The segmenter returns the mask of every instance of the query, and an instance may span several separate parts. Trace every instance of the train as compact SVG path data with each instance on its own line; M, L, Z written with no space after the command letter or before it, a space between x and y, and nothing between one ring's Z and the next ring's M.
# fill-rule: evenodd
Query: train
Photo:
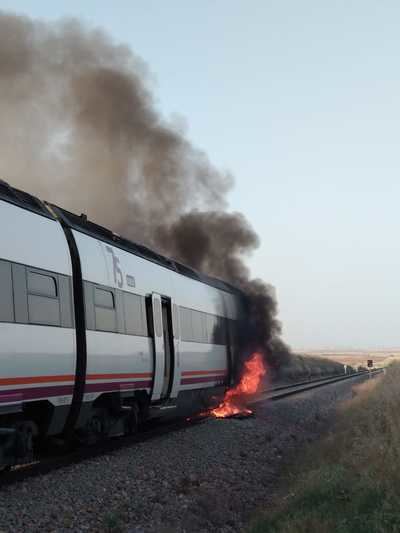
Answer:
M85 214L77 215L0 181L0 471L31 459L37 447L44 442L90 441L135 432L142 420L174 413L185 414L219 402L225 391L234 381L239 348L238 325L243 316L243 294L232 285L205 275L137 243L131 241L93 222Z

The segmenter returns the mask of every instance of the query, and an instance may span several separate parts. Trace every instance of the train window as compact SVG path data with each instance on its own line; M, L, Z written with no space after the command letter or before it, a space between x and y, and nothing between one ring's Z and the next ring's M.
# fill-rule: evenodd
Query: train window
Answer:
M4 261L0 261L0 292L1 296L0 301L0 322L13 322L14 320L13 288L12 283L12 275L11 264Z
M181 337L182 341L192 341L193 339L192 313L192 311L181 306L179 310L180 312Z
M60 303L58 298L57 281L55 276L26 269L27 271L28 312L29 323L54 326L60 326Z
M94 301L95 319L95 328L100 331L115 332L116 330L116 319L115 300L113 291L95 287Z
M229 337L230 343L231 345L236 346L238 342L238 334L236 321L232 319L227 319L226 322L229 333Z
M174 302L172 312L173 331L173 335L175 338L179 338L180 335L179 330L178 308L178 307Z
M163 333L162 314L162 306L161 301L159 298L155 298L154 300L153 298L153 313L154 321L153 319L155 336L158 337L162 337Z
M226 318L214 315L207 315L207 335L209 343L214 344L225 345L227 341L226 340Z
M66 276L62 275L58 275L58 289L60 305L60 319L62 327L71 328L73 325L73 312L72 293L71 280Z
M192 316L193 338L195 342L203 343L207 343L206 332L206 315L202 312L191 310Z
M55 277L39 273L38 272L28 271L28 294L34 294L39 295L51 298L57 298L57 285Z
M198 311L180 307L180 316L181 338L183 341L204 343L226 345L226 319L222 317L205 313Z
M146 336L148 335L147 321L146 316L145 302L144 298L138 295L124 292L123 294L123 298L125 322L125 327L126 333L131 335Z
M85 308L86 328L89 330L95 330L95 322L94 299L94 287L92 283L84 281L84 290Z
M95 306L103 307L109 309L113 309L115 308L115 304L114 295L111 291L102 289L101 289L97 287L95 289Z
M213 337L213 344L225 345L226 343L226 323L225 318L218 316L217 315L214 328Z
M217 317L213 315L207 314L206 320L207 324L207 341L209 344L213 344L214 335L214 331L216 327L216 323Z
M29 322L35 324L58 326L60 325L60 306L57 298L50 298L46 296L43 296L28 294L28 310Z

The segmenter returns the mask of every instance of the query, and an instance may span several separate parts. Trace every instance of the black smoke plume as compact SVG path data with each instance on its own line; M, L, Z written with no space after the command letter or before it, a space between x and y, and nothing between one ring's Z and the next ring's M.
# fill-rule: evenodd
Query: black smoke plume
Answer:
M57 23L44 23L21 16L0 12L0 177L14 185L76 212L85 212L92 219L131 239L144 243L197 269L235 284L247 294L247 313L246 342L248 349L262 349L275 365L273 346L281 332L276 317L276 304L271 288L258 280L251 280L243 259L258 246L259 239L242 214L227 212L226 194L234 183L231 176L216 169L204 153L193 147L179 127L165 120L157 111L151 92L152 78L144 62L127 47L115 44L102 30L86 28L76 20L63 20Z

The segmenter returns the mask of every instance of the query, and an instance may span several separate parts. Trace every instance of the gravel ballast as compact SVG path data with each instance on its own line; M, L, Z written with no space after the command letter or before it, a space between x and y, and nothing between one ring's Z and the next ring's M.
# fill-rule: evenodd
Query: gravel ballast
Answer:
M0 532L67 532L102 531L140 533L238 532L242 530L260 506L267 503L277 486L282 465L307 443L315 439L333 418L338 402L350 398L354 384L361 382L359 378L321 388L276 402L265 402L255 405L255 416L244 419L209 420L204 423L145 442L109 455L57 470L46 475L3 488L0 493Z

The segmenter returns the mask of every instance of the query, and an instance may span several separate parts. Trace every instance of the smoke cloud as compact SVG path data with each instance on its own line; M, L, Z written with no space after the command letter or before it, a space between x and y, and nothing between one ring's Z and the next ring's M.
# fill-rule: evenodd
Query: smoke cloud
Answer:
M57 23L43 23L21 16L0 12L0 140L1 144L0 177L14 185L75 212L84 212L93 220L127 237L150 246L205 273L227 280L245 291L248 319L245 330L246 344L250 349L262 349L269 357L272 364L277 364L272 355L280 332L273 290L262 282L250 280L244 258L258 246L259 239L242 214L227 212L226 196L233 184L232 176L215 168L204 153L194 147L176 125L167 122L157 111L151 90L152 80L146 64L127 47L115 44L106 33L98 29L88 29L76 20L63 20Z

